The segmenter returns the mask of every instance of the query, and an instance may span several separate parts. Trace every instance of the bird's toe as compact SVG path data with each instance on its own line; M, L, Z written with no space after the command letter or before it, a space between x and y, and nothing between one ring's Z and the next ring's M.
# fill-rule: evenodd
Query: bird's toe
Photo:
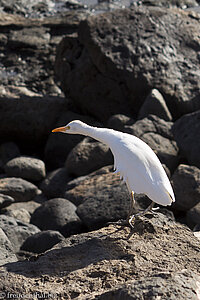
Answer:
M129 217L128 222L132 229L133 227L134 229L135 217L134 215L133 215Z

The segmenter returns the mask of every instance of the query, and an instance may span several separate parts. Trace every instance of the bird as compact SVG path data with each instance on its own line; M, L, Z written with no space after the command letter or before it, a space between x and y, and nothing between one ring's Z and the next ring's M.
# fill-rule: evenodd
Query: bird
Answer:
M143 215L152 210L155 203L164 206L171 205L175 200L174 192L168 177L159 159L153 150L146 143L136 136L130 134L108 128L104 128L91 126L79 120L73 120L64 126L53 129L52 132L58 132L72 134L78 134L91 137L107 145L110 149L114 157L114 172L120 174L120 178L125 181L131 197L130 208L129 214L127 218L129 224L133 229L136 217ZM134 194L146 194L152 202L146 209L133 215L135 201Z

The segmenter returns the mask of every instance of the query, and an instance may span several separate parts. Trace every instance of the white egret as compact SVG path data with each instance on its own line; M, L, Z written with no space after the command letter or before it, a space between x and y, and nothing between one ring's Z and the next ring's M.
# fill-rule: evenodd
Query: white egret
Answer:
M79 134L91 137L109 146L114 156L114 166L115 172L119 172L121 177L126 183L131 196L131 209L128 221L131 227L133 227L134 221L136 216L145 214L148 211L152 209L154 203L160 204L164 206L171 205L175 200L173 189L162 165L158 158L151 148L143 141L135 136L129 134L106 128L99 128L88 125L78 120L74 120L65 126L54 129L52 132L59 132L73 134ZM147 195L152 201L151 205L145 210L135 215L132 215L134 203L134 193L138 194L142 193Z

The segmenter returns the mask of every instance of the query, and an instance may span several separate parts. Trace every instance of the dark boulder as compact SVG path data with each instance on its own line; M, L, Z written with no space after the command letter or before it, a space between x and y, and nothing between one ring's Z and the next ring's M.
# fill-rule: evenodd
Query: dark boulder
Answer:
M70 177L66 168L59 168L49 173L45 179L41 182L40 187L40 188L45 195L48 199L62 197L66 189L67 184L71 177Z
M144 117L148 117L149 114L155 115L162 119L166 120L167 121L171 121L172 119L171 113L170 112L166 104L165 100L162 95L157 89L153 89L147 97L144 102L141 108L140 109L138 116L139 119L143 119Z
M199 153L200 145L200 111L197 111L197 112L185 115L176 121L173 126L173 130L174 138L177 143L181 153L184 158L186 158L189 163L190 164L194 165L200 168L200 157Z
M145 99L152 89L158 89L163 96L172 114L177 117L184 113L195 111L200 107L200 85L198 72L199 60L198 52L199 48L198 38L200 27L199 17L196 13L194 18L190 12L160 7L135 6L130 9L117 10L89 17L80 22L78 36L71 35L64 38L58 47L55 67L57 76L61 83L62 89L79 111L92 115L103 121L107 120L110 116L118 113L127 114L137 114Z
M8 195L14 198L16 202L23 202L32 200L39 192L39 189L33 184L25 180L20 178L11 177L8 177L0 179L0 193Z
M198 204L197 204L192 208L188 211L187 212L186 219L187 217L187 223L190 228L194 229L198 224L200 227L200 200Z
M42 253L49 249L50 249L56 244L63 240L64 238L58 231L48 230L40 232L39 232L27 238L24 242L21 247L21 250L27 251L35 253Z
M106 165L109 165L113 163L113 157L111 151L110 151L108 146L104 144L94 140L90 138L86 138L78 144L73 148L69 154L65 163L68 172L73 175L78 176L86 175Z
M14 218L9 216L4 215L0 215L0 229L1 227L10 241L13 247L14 251L19 251L20 248L22 244L26 239L27 237L31 236L31 235L39 232L40 231L39 228L31 224L25 223Z
M186 211L190 209L200 202L200 169L194 166L184 165L182 164L178 166L178 167L171 178L173 187L175 194L176 201L173 205L174 208L181 211Z
M136 122L135 121L135 120L130 117L127 116L122 114L117 114L110 117L107 122L107 127L112 128L112 129L124 132L126 132L125 127L126 129L126 125L131 125Z
M7 139L7 136L11 140L21 144L23 148L28 149L37 149L39 145L43 145L45 140L55 125L56 122L61 113L66 110L67 103L65 99L60 97L32 97L25 96L17 98L0 97L0 121L1 125L0 130L0 137L3 139Z
M7 175L13 177L20 177L27 180L34 181L39 181L43 179L46 175L45 165L43 161L39 159L31 157L19 156L21 157L14 158L10 160L6 163L5 168L4 168Z
M60 198L55 198L45 202L39 207L35 210L31 218L31 223L37 226L42 230L57 230L61 232L65 236L76 233L80 231L81 223L79 218L76 213L76 206L68 200Z
M125 183L121 180L118 174L112 172L113 166L106 166L84 177L79 180L75 180L69 184L69 189L71 184L71 189L67 190L65 194L65 197L77 205L78 204L77 213L87 228L91 230L104 226L107 222L112 221L116 221L120 219L126 219L128 215L130 206L130 196L127 188ZM146 208L151 202L148 198L143 195L136 195L135 212L142 208Z

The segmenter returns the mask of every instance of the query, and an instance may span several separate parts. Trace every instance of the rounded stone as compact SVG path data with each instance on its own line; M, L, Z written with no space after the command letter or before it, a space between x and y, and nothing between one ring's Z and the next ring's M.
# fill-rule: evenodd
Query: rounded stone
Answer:
M39 232L27 238L24 242L21 247L21 250L29 251L35 253L42 253L51 248L56 244L63 240L64 238L62 234L60 232L51 230L49 230L45 231Z
M8 177L0 179L0 193L8 195L14 198L16 202L24 202L32 200L39 192L39 189L33 184L21 178L9 177L11 178Z
M5 171L8 176L19 177L32 181L39 181L46 177L45 165L43 161L39 159L30 157L21 156L13 159L7 162L5 166Z
M67 235L67 227L71 228L70 229L69 231L75 233L76 233L76 224L80 225L80 220L76 213L76 206L72 203L66 199L60 198L55 198L45 202L39 207L35 210L31 218L31 223L37 226L42 230L56 230L60 231L64 235ZM65 229L65 234L62 231L64 227ZM74 228L74 232L73 231L73 226Z

